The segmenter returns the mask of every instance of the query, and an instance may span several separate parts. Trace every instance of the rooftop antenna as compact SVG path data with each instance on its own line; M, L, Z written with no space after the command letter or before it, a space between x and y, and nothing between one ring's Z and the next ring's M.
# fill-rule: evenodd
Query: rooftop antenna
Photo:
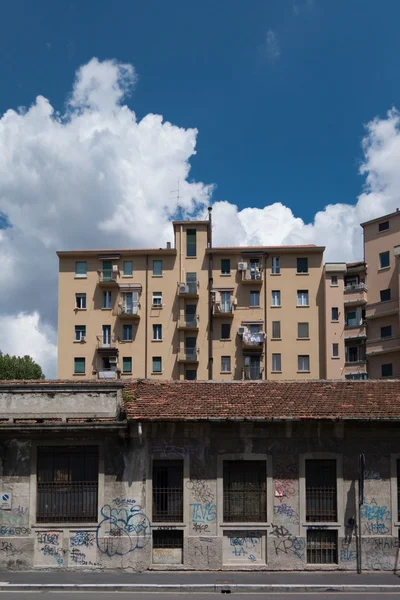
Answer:
M181 198L180 193L180 183L179 178L177 184L177 189L171 191L171 194L176 194L176 208L177 220L182 220L182 207L180 203ZM173 198L174 196L170 197Z

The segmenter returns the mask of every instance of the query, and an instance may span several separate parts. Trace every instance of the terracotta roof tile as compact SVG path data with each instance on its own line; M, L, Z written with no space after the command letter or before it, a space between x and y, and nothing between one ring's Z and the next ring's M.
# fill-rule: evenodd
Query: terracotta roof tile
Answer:
M400 419L400 380L360 381L329 381L277 382L265 381L255 382L161 381L138 380L126 383L124 394L127 417L131 421L160 421L252 419L279 420L381 420Z

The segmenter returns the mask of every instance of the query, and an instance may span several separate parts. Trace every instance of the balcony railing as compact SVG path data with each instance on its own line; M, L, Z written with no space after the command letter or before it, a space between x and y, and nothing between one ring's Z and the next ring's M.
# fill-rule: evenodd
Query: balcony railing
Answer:
M198 362L198 353L197 348L185 348L179 352L178 356L178 360L181 362Z
M233 314L233 305L230 303L225 303L215 302L213 305L213 314L216 316L228 316Z
M97 481L62 481L40 482L37 483L37 522L57 522L62 523L71 522L97 522L98 516L97 502L98 496L98 485Z
M198 295L198 282L196 281L197 282L193 282L183 283L185 282L178 283L178 296L187 297L197 297Z
M258 283L262 283L262 271L260 268L250 269L252 268L242 271L242 282L245 283L250 283L254 284Z
M187 317L179 319L178 322L178 328L181 329L186 329L190 330L191 329L193 330L198 329L198 323L197 316L190 316L192 317Z
M344 290L345 292L349 292L359 290L363 290L367 291L367 286L364 284L366 283L360 283L356 284L351 284L345 285Z
M258 367L247 366L243 368L243 379L248 380L260 380L262 377L262 372L263 370L259 367Z
M98 282L100 285L109 286L117 285L117 280L118 272L117 272L110 270L100 270L102 271L98 271Z
M98 371L98 378L99 380L108 379L117 379L118 375L116 368L114 369L105 369L103 368Z
M130 305L124 304L120 304L118 307L118 315L122 318L133 318L138 317L140 316L139 311L139 305L137 304Z
M97 341L97 348L101 350L102 349L116 349L117 347L117 338L113 336L111 338L105 337L102 335L98 335L97 337L96 335Z
M242 346L243 350L256 351L262 351L264 346L265 334L264 332L259 332L255 333L244 333L242 337Z

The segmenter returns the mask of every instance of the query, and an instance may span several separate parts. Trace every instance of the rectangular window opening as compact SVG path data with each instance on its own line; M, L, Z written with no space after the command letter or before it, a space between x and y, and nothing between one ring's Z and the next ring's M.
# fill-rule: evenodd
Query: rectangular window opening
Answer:
M124 276L132 276L133 270L133 261L124 261L123 266L123 272Z
M267 517L266 504L266 465L265 461L232 461L226 460L223 464L223 516L224 522L266 522Z
M298 371L301 372L309 372L310 370L310 364L309 355L298 355Z
M389 364L382 364L381 367L381 376L384 377L392 377L393 375L393 367L392 363L387 363Z
M332 275L330 279L330 285L333 286L338 286L338 276L336 275Z
M392 326L391 325L387 326L381 327L381 338L393 337L392 336Z
M163 269L162 260L156 259L158 260L153 260L153 276L162 276L163 272Z
M272 296L272 306L281 306L281 292L278 290L272 290L271 294Z
M123 373L131 373L132 371L132 357L123 357Z
M162 324L153 324L153 340L162 340Z
M260 305L260 292L258 291L250 291L250 307L259 307Z
M307 322L299 322L298 325L298 333L297 337L300 339L308 339L309 337L309 323Z
M230 339L231 335L231 325L229 324L221 324L221 339Z
M152 306L155 307L162 307L162 292L153 292L152 301Z
M183 548L184 536L182 530L160 530L154 529L152 533L153 550L152 551L152 560L153 564L183 564Z
M338 564L338 535L337 531L331 530L307 530L307 564Z
M197 253L196 244L196 229L187 229L186 234L186 256L189 257L196 257Z
M388 251L384 252L379 254L380 268L385 268L390 266L390 252Z
M75 294L75 305L77 309L86 309L86 293L79 293Z
M153 357L152 360L152 372L155 373L161 373L162 371L162 358L160 357Z
M281 337L281 322L279 321L273 321L272 324L272 338L275 339L280 339Z
M339 344L337 343L333 343L332 346L332 357L334 358L338 358L339 356Z
M331 320L334 321L338 321L339 319L339 311L338 307L332 307L331 312Z
M297 293L297 306L308 306L309 304L309 295L308 290L298 290Z
M337 522L337 484L336 463L336 459L311 459L305 461L306 473L306 522Z
M221 274L224 275L228 275L232 272L231 271L230 259L221 259Z
M75 340L78 341L83 341L86 337L86 326L84 325L76 325L75 328Z
M272 354L272 372L281 372L281 354L279 353L275 353L277 354Z
M280 274L280 257L272 257L272 273L275 274Z
M308 273L308 258L297 258L297 273Z
M76 261L75 266L75 277L86 277L87 275L87 262L85 261Z
M391 290L389 287L388 289L382 290L380 290L380 300L381 302L390 301L391 299Z
M388 230L389 230L389 221L383 221L385 222L380 222L378 225L378 231L381 232Z
M153 460L152 482L153 486L153 505L152 518L153 522L183 522L183 460Z
M77 374L84 374L85 372L85 358L83 357L75 357L74 360L74 373Z
M231 372L231 357L229 356L222 356L221 359L221 372Z

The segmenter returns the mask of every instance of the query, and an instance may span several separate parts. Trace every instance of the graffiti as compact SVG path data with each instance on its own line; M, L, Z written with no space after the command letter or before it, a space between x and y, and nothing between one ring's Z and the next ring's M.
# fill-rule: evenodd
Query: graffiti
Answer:
M56 560L57 564L60 565L63 563L63 555L62 557L63 550L60 548L55 548L47 544L45 544L40 550L44 555L53 556Z
M394 570L394 561L390 561L387 557L378 557L373 553L367 551L365 558L366 563L365 564L367 570Z
M186 486L188 490L192 491L193 497L196 501L203 503L210 503L214 501L214 495L211 490L208 484L205 480L195 478L193 475L188 482L187 480Z
M70 540L70 545L73 547L83 546L87 547L91 547L94 545L95 537L95 533L86 531L79 531L72 536Z
M19 505L16 510L17 514L23 516L27 515L28 509L27 507L25 508Z
M370 470L366 470L364 473L364 479L367 480L371 481L372 480L381 480L381 477L379 473L375 471Z
M208 537L200 537L199 540L202 541L209 542L213 542L213 539Z
M39 544L48 544L58 546L59 544L59 535L60 534L51 532L41 533L37 532L37 540Z
M250 554L248 558L251 562L252 562L256 561L256 557L252 554Z
M9 527L4 525L0 525L0 536L2 535L6 536L23 535L28 535L32 532L30 528L20 527Z
M176 526L157 526L157 530L175 530L177 529Z
M83 565L86 561L86 555L76 547L74 547L70 552L70 556L71 560L74 564L78 564Z
M391 513L387 506L381 506L377 505L376 500L372 499L368 505L367 503L361 506L361 517L370 521L391 521Z
M283 526L279 526L272 523L271 524L272 529L271 531L271 535L278 538L286 537L286 536L290 535L290 533L288 529Z
M16 548L11 542L1 541L0 544L0 552L2 552L9 556L14 556L22 554L22 551Z
M98 526L96 532L96 543L99 550L104 554L110 557L116 555L122 556L134 551L142 549L149 542L151 533L151 525L141 506L135 503L134 505L126 508L118 508L108 505L104 505L101 510L101 514L102 520Z
M209 527L207 524L199 523L195 522L194 524L193 522L193 531L197 533L208 532Z
M388 549L396 549L400 547L399 542L399 538L371 538L369 539L367 538L363 540L363 544L369 545L373 545L376 550L382 551Z
M38 547L38 551L42 553L47 557L54 558L60 567L63 563L63 557L64 551L61 546L60 541L60 532L49 531L47 532L37 532L36 536Z
M193 523L198 522L202 523L207 522L213 522L216 518L216 505L208 503L204 504L200 503L189 504L192 509L192 519Z
M176 446L176 445L159 442L151 441L149 443L149 451L153 453L157 453L163 458L167 458L171 456L178 456L183 458L189 454L194 451L192 449L188 449L183 446Z
M194 558L204 559L208 565L215 560L216 556L216 551L214 547L208 543L206 544L198 544L194 545ZM212 540L208 538L199 538L205 540L206 540L212 544Z
M7 512L3 510L2 509L1 520L5 522L3 523L8 526L13 526L15 527L24 525L26 520L25 518L26 514L26 510L24 514L20 513L13 514L8 511L9 512Z
M281 553L288 554L294 554L297 558L302 559L304 558L305 541L304 540L293 535L285 527L271 523L272 530L271 531L271 535L277 538L274 542L274 549L277 556Z
M299 514L291 507L288 504L284 503L285 504L275 505L274 508L274 514L279 515L283 515L287 517L288 517L288 522L292 523L293 524L298 525L300 521L299 516Z
M368 522L363 524L363 534L372 535L383 535L389 533L389 528L383 523L374 523Z
M246 558L252 562L257 561L256 554L261 558L261 552L260 548L261 536L260 534L250 533L245 533L241 535L236 534L229 537L230 546L233 548L231 552L234 557Z
M128 505L132 505L136 504L136 501L134 499L126 498L120 498L118 497L112 500L112 504L114 504L119 507L119 506Z
M356 560L357 555L356 551L345 550L341 550L340 553L340 561L345 562L351 562Z
M296 463L287 464L287 465L281 462L277 462L274 469L275 473L274 482L274 495L282 502L286 498L292 497L296 494L295 481L298 477L298 467Z

